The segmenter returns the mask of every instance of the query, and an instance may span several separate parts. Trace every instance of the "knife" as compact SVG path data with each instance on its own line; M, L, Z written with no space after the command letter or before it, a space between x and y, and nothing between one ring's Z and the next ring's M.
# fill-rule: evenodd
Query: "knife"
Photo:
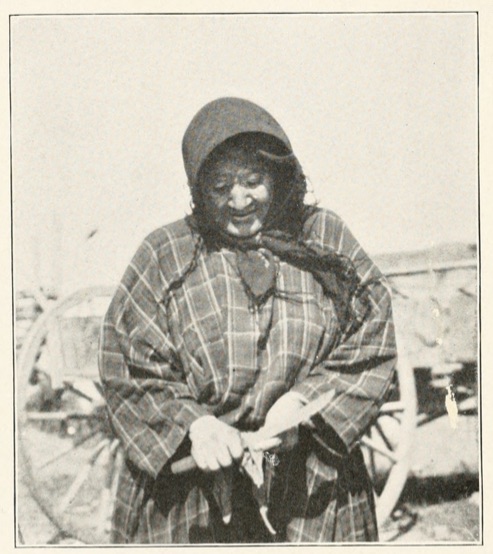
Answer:
M333 398L335 394L335 390L331 390L324 393L314 400L310 402L283 421L260 429L259 431L250 434L250 438L248 444L250 448L255 448L255 444L261 444L280 435L285 432L307 421L326 407ZM192 456L189 456L175 462L171 466L171 472L174 474L179 474L187 472L197 467ZM253 434L257 435L252 443Z

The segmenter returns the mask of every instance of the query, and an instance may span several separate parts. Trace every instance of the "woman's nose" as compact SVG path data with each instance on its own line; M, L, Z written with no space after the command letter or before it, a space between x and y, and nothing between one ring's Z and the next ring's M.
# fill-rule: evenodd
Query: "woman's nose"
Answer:
M239 211L243 210L249 206L252 202L252 198L249 190L240 184L236 183L231 190L230 195L229 202L229 206L235 210Z

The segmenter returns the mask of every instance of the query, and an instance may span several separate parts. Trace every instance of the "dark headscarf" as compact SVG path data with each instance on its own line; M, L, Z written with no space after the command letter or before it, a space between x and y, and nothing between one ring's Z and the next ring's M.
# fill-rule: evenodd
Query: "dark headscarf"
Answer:
M359 280L352 262L334 251L315 248L304 242L304 223L315 208L303 205L303 198L306 191L306 182L297 159L286 134L277 121L264 109L249 101L237 98L221 98L206 105L195 115L185 133L182 146L185 167L194 200L194 217L189 219L192 229L198 232L209 248L227 246L236 251L240 276L253 306L260 305L276 292L277 265L274 256L300 269L310 272L322 286L326 294L332 298L341 325L346 328L351 319L351 300L359 284ZM251 149L267 163L271 163L277 174L290 175L289 182L276 182L278 196L283 198L282 202L275 203L275 213L268 218L261 232L253 238L238 238L219 233L203 212L201 204L201 172L210 160L229 144L241 145L243 140L246 149ZM284 188L279 196L279 187ZM294 220L296 225L290 225Z
M287 136L279 124L269 113L259 106L247 100L236 98L227 97L215 100L207 104L194 116L185 133L182 143L182 150L185 168L189 182L192 187L196 184L199 171L204 161L213 150L225 141L234 136L245 133L263 133L274 137L284 144L288 152L292 154L292 148Z

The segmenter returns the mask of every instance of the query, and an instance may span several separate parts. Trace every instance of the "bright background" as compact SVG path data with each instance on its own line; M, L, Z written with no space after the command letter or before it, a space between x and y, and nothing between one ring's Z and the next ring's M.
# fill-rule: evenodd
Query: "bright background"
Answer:
M11 61L13 193L14 197L14 268L17 289L44 286L66 293L88 284L115 284L141 240L156 227L183 216L188 211L189 197L181 157L181 138L191 118L203 104L220 96L243 96L263 106L275 116L286 131L321 204L341 214L369 254L421 249L452 242L475 242L477 233L477 88L476 17L472 14L345 15L155 16L83 16L16 17L11 20Z

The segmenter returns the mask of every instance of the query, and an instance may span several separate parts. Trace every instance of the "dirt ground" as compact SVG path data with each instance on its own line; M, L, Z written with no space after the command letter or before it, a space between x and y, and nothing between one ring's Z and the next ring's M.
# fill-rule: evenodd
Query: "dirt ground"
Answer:
M381 539L401 543L476 542L480 540L480 520L481 498L479 490L479 477L478 418L474 416L460 416L456 430L451 427L448 417L445 416L417 428L415 435L410 474L393 518L381 531Z
M472 543L480 541L480 530L479 526L480 510L480 493L473 493L469 496L461 500L463 493L458 493L455 500L445 501L441 500L429 501L423 500L419 505L409 502L405 504L405 510L396 512L400 517L397 522L393 522L381 531L381 539L398 543L417 544L428 544L457 542L462 543ZM465 487L471 490L475 490L477 480L469 476L453 477L466 482ZM445 487L450 485L442 481L438 486Z

